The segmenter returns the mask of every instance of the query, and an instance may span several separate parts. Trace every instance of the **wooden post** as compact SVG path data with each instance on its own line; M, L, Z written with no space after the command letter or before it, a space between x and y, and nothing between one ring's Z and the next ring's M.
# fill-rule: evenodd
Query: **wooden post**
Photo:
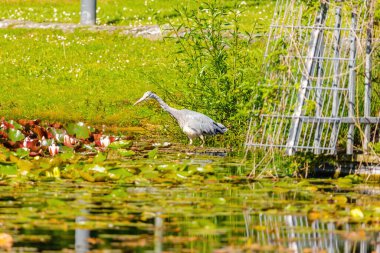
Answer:
M355 97L356 91L355 93L356 85L356 35L357 19L357 15L356 10L353 10L351 17L351 21L350 44L349 67L349 74L348 93L349 91L348 98L348 117L353 118L355 117ZM347 140L347 148L346 152L348 156L353 154L354 140L355 122L349 125Z
M303 75L301 80L301 84L298 92L297 103L292 116L292 121L286 146L287 146L286 153L289 155L293 155L296 150L294 146L298 145L299 138L302 128L302 121L300 117L303 113L303 108L305 101L309 94L310 78L313 75L315 67L315 57L319 54L318 46L320 46L322 37L323 27L325 23L328 6L328 1L326 1L321 3L321 10L319 15L317 16L315 24L315 29L311 33L311 38L308 50L307 57L305 61L305 69L302 71Z
M371 71L372 67L372 41L373 19L373 8L374 0L367 0L367 10L369 14L367 29L366 51L365 64L365 76L364 99L364 117L371 117L371 101L372 85L371 81L372 75ZM370 141L371 125L366 123L364 131L363 150L366 155L368 152L368 144Z

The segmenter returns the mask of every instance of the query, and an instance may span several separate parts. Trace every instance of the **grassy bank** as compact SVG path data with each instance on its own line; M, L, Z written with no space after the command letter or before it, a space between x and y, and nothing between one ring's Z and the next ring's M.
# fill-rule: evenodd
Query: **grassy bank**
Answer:
M0 70L2 91L0 95L0 115L13 119L26 118L39 118L46 121L84 121L94 125L139 126L156 125L160 133L168 131L179 140L188 141L177 129L176 123L153 102L137 107L131 106L146 90L153 90L163 96L162 88L177 85L178 74L174 70L176 62L176 50L175 41L169 40L154 41L125 35L120 32L93 32L83 29L67 32L58 30L20 29L0 29ZM198 2L188 1L104 1L98 2L98 24L131 25L176 23L178 18L174 9L180 7L196 8ZM0 18L29 20L39 22L56 22L79 23L79 1L38 1L0 0L0 4L6 8L0 8ZM241 17L242 30L261 29L264 23L268 23L273 2L242 1L240 6L244 11ZM172 106L179 107L175 100L169 101ZM198 108L188 108L199 110L204 113L209 113Z
M174 9L184 7L191 9L195 9L201 1L187 0L103 0L97 2L97 23L100 25L108 25L106 24L132 26L152 24L164 24L178 20L178 15ZM38 22L50 22L79 23L80 19L80 0L1 0L0 1L0 19L15 19L28 20ZM242 12L242 27L250 31L252 30L252 25L256 23L266 23L271 18L274 1L268 0L264 1L254 0L248 0L235 2L240 3L245 12ZM232 6L235 1L221 0L226 5Z
M0 114L10 118L42 118L48 120L85 120L98 124L139 125L139 118L155 115L152 111L148 112L147 107L132 108L131 104L147 90L156 89L151 81L163 76L168 84L172 83L174 78L170 71L171 58L169 53L171 46L168 42L158 41L150 41L146 39L136 38L115 33L77 31L68 33L56 30L0 30L1 44L2 49L0 53L0 72L3 91L0 96Z

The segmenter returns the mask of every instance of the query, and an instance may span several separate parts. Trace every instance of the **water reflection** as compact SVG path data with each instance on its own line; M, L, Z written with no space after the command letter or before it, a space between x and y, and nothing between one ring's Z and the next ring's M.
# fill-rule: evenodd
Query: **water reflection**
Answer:
M157 253L161 253L163 249L163 241L164 231L163 232L164 225L163 227L164 221L162 217L161 218L162 213L161 212L157 212L155 217L154 220L154 252Z
M367 228L365 223L353 224L348 223L340 224L333 222L322 222L319 220L310 221L306 216L294 215L290 215L252 214L247 210L243 212L246 231L246 236L256 243L262 246L272 246L276 249L288 249L294 252L342 252L346 253L351 252L358 252L362 253L373 252L380 252L380 232L373 232Z
M75 251L78 253L85 253L89 251L89 245L90 231L87 229L76 228L75 231ZM75 220L76 225L79 227L84 224L87 220L86 216L77 216ZM88 214L88 210L84 209L80 211L84 215ZM83 205L85 202L80 200L79 202Z
M252 182L235 179L199 181L195 180L190 183L182 182L177 184L162 182L145 186L129 184L72 182L64 181L53 182L57 193L51 194L52 183L43 182L28 188L4 188L0 195L0 217L2 228L15 238L14 252L31 252L32 247L34 252L67 250L78 252L100 251L123 252L256 252L361 252L380 252L380 218L376 218L380 213L376 208L380 202L377 185L357 185L353 187L341 188L325 180L314 182L298 182L263 180ZM365 217L355 220L350 215L350 211L360 207Z

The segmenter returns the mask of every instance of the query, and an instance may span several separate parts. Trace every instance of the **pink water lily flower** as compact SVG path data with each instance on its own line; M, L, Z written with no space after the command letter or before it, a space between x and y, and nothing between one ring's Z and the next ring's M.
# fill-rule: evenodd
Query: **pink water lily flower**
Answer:
M58 146L53 142L52 142L48 149L51 156L54 156L59 153L59 146Z

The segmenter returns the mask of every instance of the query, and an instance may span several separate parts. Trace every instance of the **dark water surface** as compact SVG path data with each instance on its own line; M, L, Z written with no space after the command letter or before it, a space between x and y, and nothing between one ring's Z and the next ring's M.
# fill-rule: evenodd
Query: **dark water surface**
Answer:
M0 224L2 232L11 235L13 239L12 252L233 252L380 252L380 186L374 183L353 183L348 180L333 180L329 179L299 180L286 178L278 180L269 179L247 180L244 176L252 165L242 165L232 158L200 155L193 155L185 158L169 155L155 160L127 161L120 162L116 165L121 168L137 167L138 163L143 169L131 180L108 182L87 182L83 180L57 179L44 182L31 181L13 182L0 186ZM163 171L169 170L173 164L187 164L188 168L195 168L191 175L183 170L163 176Z

